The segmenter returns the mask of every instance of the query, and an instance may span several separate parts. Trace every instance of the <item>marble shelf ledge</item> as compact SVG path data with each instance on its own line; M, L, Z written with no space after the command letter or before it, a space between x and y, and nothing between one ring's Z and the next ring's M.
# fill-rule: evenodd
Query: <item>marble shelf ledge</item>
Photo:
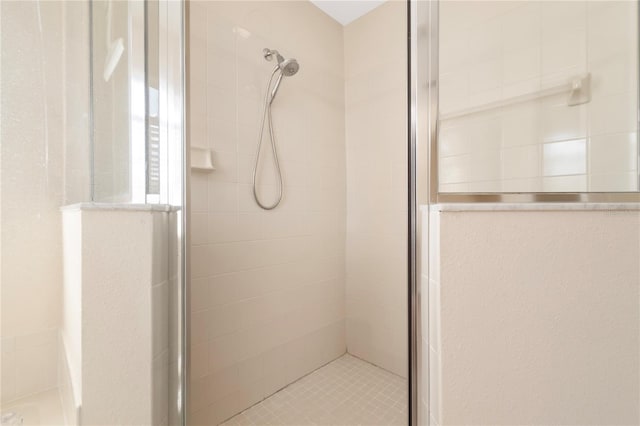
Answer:
M491 211L631 211L640 213L640 203L441 203L443 204L423 205L419 208L433 211L456 212L465 212L480 211L484 212Z
M166 212L177 211L181 209L180 207L163 204L148 204L114 203L105 203L84 202L80 203L72 204L60 207L61 211L70 210L93 210L116 211L147 211Z

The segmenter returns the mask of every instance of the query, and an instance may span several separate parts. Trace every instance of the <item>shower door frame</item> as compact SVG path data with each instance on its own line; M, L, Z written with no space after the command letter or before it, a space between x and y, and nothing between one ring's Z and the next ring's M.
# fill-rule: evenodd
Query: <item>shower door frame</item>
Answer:
M432 154L429 141L433 139L435 124L432 111L437 111L437 85L432 84L432 64L437 57L430 42L430 34L437 31L437 20L431 19L437 12L438 2L427 0L407 0L407 50L408 94L407 98L408 134L408 237L407 241L408 257L408 346L409 425L429 424L429 400L424 401L426 419L419 418L422 396L426 390L421 388L420 378L425 377L428 384L428 349L421 346L421 336L426 335L429 330L421 330L422 318L428 315L428 303L422 303L428 293L421 286L421 277L429 275L428 262L421 262L426 256L428 247L422 247L423 237L428 241L429 223L423 221L419 213L420 206L429 204L432 177L431 160Z
M170 261L169 269L175 268L175 277L170 276L169 281L175 279L175 293L169 297L170 310L175 309L173 318L169 312L169 359L175 358L175 371L170 371L168 380L169 392L169 405L175 409L175 418L171 417L172 412L170 408L168 422L177 421L176 426L188 425L189 359L188 337L190 330L189 304L190 284L189 252L190 242L189 221L190 203L189 192L190 164L187 134L186 65L187 45L186 29L187 21L186 0L145 0L144 9L145 52L144 76L145 122L146 174L150 173L149 160L150 131L149 112L155 106L158 118L159 158L158 166L159 186L157 193L149 191L149 180L145 177L145 204L168 204L176 218L176 229L170 229L174 234L175 247L170 245L169 257L175 255L176 259ZM153 104L148 92L152 88L157 90L158 97ZM158 87L152 87L149 76L153 71ZM156 31L154 43L149 43L149 30Z
M638 108L637 112L638 134L638 192L483 192L439 193L438 140L439 70L439 0L407 0L408 44L408 127L409 131L408 146L408 242L409 361L409 422L411 426L430 424L429 400L422 401L422 396L429 389L422 389L420 385L429 383L429 350L421 345L423 335L429 342L428 330L421 330L421 317L429 315L427 288L421 288L421 276L429 277L429 265L425 254L430 240L428 218L423 222L419 211L420 207L446 203L546 203L551 206L558 203L640 203L640 83L638 87ZM419 418L420 406L424 401L426 419ZM640 6L637 18L640 27ZM640 66L638 66L638 79L640 82ZM637 59L640 63L640 46ZM422 242L428 243L422 248Z

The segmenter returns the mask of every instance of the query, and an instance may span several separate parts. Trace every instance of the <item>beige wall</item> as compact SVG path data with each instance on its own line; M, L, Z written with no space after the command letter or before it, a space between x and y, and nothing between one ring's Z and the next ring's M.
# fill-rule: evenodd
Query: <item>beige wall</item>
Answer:
M344 299L345 210L345 149L342 27L308 2L189 2L189 91L190 145L213 149L216 170L210 174L194 171L191 176L191 390L192 424L216 424L345 352ZM256 205L251 194L251 179L264 91L274 63L265 61L261 51L267 47L299 60L300 70L295 76L284 79L272 108L285 187L283 202L275 211L265 212ZM272 163L265 161L259 190L264 198L272 197L274 188Z
M622 211L613 209L597 211L562 211L444 212L440 214L440 272L433 269L430 296L438 302L430 325L433 349L439 355L440 371L432 371L432 389L441 394L432 399L431 413L439 424L466 425L493 424L637 424L640 420L640 306L640 210Z
M406 17L406 4L392 0L346 26L344 31L345 45L345 88L347 175L347 344L349 352L404 377L407 375L407 256L407 180Z

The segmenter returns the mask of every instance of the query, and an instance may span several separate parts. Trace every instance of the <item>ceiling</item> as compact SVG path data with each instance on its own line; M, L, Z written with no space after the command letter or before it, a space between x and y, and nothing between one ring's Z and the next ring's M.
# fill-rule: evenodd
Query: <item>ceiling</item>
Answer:
M384 3L387 0L311 0L312 3L344 26L369 12Z

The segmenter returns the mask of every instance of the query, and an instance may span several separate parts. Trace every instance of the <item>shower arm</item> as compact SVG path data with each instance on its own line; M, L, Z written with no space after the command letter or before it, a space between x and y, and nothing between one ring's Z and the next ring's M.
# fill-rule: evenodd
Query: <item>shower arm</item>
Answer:
M274 54L276 58L279 65L281 63L284 61L284 57L276 50L268 49L270 48L266 48L264 49L263 50L263 54L264 58L268 61L272 61L274 56Z

